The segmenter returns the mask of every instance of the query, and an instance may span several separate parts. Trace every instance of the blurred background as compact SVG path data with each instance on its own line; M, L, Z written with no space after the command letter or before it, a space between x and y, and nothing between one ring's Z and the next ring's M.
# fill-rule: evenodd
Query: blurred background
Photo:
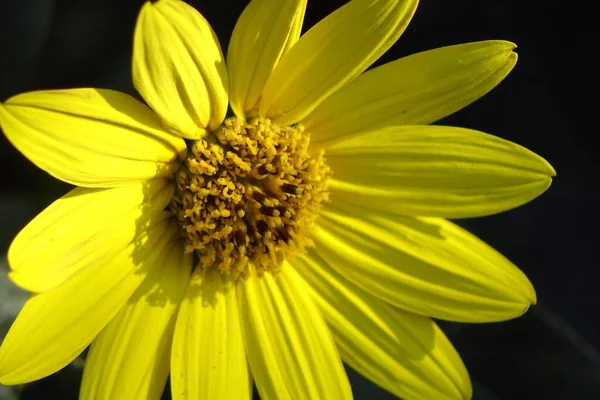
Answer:
M600 320L599 267L597 257L599 214L593 207L599 205L598 162L594 141L597 130L590 122L596 107L597 64L592 59L598 45L592 45L592 16L583 7L568 7L563 0L519 0L422 0L415 17L402 38L378 63L389 61L409 54L446 45L489 39L508 39L518 44L519 62L507 79L495 90L471 106L438 123L478 129L517 142L545 157L559 172L550 190L538 199L518 209L486 218L459 222L496 248L526 272L537 289L539 304L520 319L498 324L441 324L463 357L472 377L476 400L524 399L600 399ZM120 90L135 95L130 78L131 39L137 12L142 2L127 0L0 0L0 102L18 93L29 90L95 86ZM13 237L36 214L71 188L34 167L0 135L0 338L5 334L27 295L6 280L6 251ZM0 387L0 400L27 399L77 399L82 363L80 359L62 371L44 380L18 387ZM226 50L232 28L247 0L190 1L209 20ZM346 2L339 0L310 0L304 30ZM389 399L393 397L350 371L356 399Z

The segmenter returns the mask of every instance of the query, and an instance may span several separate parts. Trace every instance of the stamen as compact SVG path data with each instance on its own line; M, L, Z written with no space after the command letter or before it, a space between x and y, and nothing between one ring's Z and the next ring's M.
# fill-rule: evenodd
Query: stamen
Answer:
M236 117L226 119L221 127L205 138L194 142L184 168L177 173L176 180L178 189L169 207L176 216L187 244L186 251L196 251L201 265L206 268L217 267L225 274L236 277L246 273L251 263L260 275L265 271L278 272L285 258L292 256L311 243L308 237L309 228L318 215L321 203L328 198L327 183L330 172L322 153L308 154L309 136L301 125L282 127L265 118L254 118L243 125Z

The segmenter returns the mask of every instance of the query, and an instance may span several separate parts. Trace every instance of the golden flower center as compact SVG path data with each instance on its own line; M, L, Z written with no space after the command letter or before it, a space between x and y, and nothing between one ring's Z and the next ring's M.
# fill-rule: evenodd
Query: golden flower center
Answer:
M245 123L234 117L225 120L221 127L204 138L193 142L183 168L176 175L177 190L170 204L171 211L176 215L187 244L186 251L196 251L201 267L216 267L224 273L236 277L248 271L251 264L260 275L265 271L277 272L285 258L303 249L310 241L308 237L309 229L318 214L321 202L327 198L327 182L330 172L322 153L310 154L308 150L310 138L301 125L290 127L280 127L269 119L256 117Z

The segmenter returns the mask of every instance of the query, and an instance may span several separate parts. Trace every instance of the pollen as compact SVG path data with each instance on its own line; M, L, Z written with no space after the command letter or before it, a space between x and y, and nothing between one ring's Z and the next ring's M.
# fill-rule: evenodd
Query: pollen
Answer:
M321 205L328 198L327 183L330 172L322 152L311 154L309 150L310 136L301 125L281 127L268 119L257 117L245 122L233 117L225 120L221 127L201 139L191 143L188 158L176 175L177 189L169 207L177 218L189 252L196 252L200 265L205 268L217 267L222 273L236 277L246 274L251 264L260 275L266 271L277 272L286 258L293 256L311 244L308 233L319 212Z

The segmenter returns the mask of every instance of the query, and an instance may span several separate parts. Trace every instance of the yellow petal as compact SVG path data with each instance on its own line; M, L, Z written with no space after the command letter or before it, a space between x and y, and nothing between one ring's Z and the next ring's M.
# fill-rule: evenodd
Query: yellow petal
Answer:
M383 125L425 125L440 119L464 107L487 93L509 74L517 60L517 54L513 52L515 44L504 41L484 41L445 47L420 53L394 61L366 72L331 96L315 109L302 123L311 133L311 144L321 146L362 131Z
M290 266L285 266L275 278L269 272L260 277L253 273L244 281L237 284L238 302L242 324L242 328L249 364L257 387L262 399L266 400L277 399L352 399L351 389L331 335L316 305L305 294L307 289L306 285Z
M133 58L133 81L136 88L149 105L159 114L166 126L187 138L196 139L204 135L206 128L215 129L220 125L226 114L228 103L228 79L223 55L217 37L204 17L192 7L180 0L162 0L153 2L147 1L142 8L135 28Z
M255 0L250 2L238 20L232 35L227 54L227 62L231 87L230 100L232 108L236 115L242 118L250 111L256 107L266 81L283 54L298 40L304 16L306 5L306 0L293 0L289 1L273 0Z
M326 152L327 161L335 173L330 185L332 201L339 199L356 204L401 214L455 218L477 217L501 212L527 203L541 194L549 187L555 172L551 165L538 155L518 145L494 136L471 130L440 126L391 126L364 132L347 140L339 142L328 148Z
M13 145L37 166L59 179L78 186L91 187L112 187L128 185L155 177L171 175L178 167L178 159L185 158L186 148L183 140L164 131L159 120L150 109L129 95L110 90L98 89L73 89L23 93L13 97L0 106L0 125Z
M176 313L190 277L192 261L191 253L185 254L182 242L174 235L155 263L160 266L151 272L121 310L93 342L86 360L80 396L83 399L160 399L170 370L170 356Z
M195 270L178 314L173 346L171 382L173 399L177 400L214 399L251 399L251 384L240 324L235 288L232 281L222 275L218 270L211 268L207 270L200 267Z
M260 104L260 114L273 119L280 124L286 125L299 122L324 100L347 83L354 79L364 71L394 44L407 26L415 11L418 0L354 0L332 13L308 31L282 58L266 83Z
M428 318L409 313L389 305L353 284L333 269L319 255L317 250L310 249L307 256L297 258L292 264L309 285L309 292L320 308L327 323L331 330L343 360L367 378L400 398L407 399L447 399L470 398L472 393L469 376L462 361L450 342L438 326Z
M526 276L499 253L466 231L446 220L434 218L417 218L378 212L338 202L324 212L314 233L314 237L319 253L328 264L347 279L383 300L403 309L419 314L446 320L466 322L489 322L509 319L522 315L536 300L535 291Z
M64 367L79 355L117 313L135 291L148 273L163 266L157 262L165 248L177 232L174 225L169 226L167 218L169 214L165 212L154 218L148 226L139 232L135 240L109 261L86 269L62 285L50 291L32 295L28 300L17 317L0 348L0 384L10 385L34 381L49 375Z
M8 254L8 259L11 270L9 276L14 283L24 289L34 292L41 292L52 289L95 265L107 263L137 236L147 220L165 208L173 194L174 186L163 178L121 188L107 189L98 189L76 188L44 210L19 233L11 245Z

